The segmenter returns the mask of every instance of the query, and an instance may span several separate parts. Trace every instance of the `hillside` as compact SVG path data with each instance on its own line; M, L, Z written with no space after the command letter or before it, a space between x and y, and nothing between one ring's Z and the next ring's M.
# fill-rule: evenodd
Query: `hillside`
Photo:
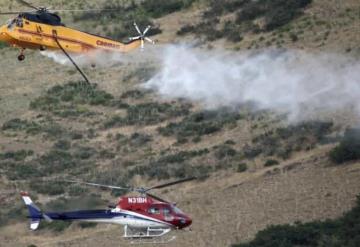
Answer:
M158 183L196 175L199 180L161 191L156 194L174 202L193 218L192 231L181 231L169 246L228 246L252 240L259 231L271 225L338 218L353 208L360 191L360 161L352 160L342 164L333 163L328 154L340 141L347 127L358 127L357 88L340 89L311 102L304 97L295 102L299 109L295 118L278 110L276 95L286 84L273 88L270 104L265 99L262 104L269 107L253 107L252 97L247 101L237 101L238 95L221 95L222 88L235 85L215 81L213 93L209 95L198 85L203 85L202 76L206 81L224 74L228 80L239 79L226 74L247 71L250 61L260 68L265 64L275 64L266 70L271 85L277 85L278 74L269 73L286 60L312 63L330 68L313 74L309 63L302 71L286 66L279 68L279 76L289 70L294 77L308 73L316 86L342 79L345 88L346 79L358 80L357 74L341 63L349 60L357 69L360 52L360 4L357 0L336 1L314 0L295 7L294 14L281 19L275 26L270 12L283 10L278 6L247 6L245 1L230 0L219 6L213 1L179 1L183 4L175 8L167 3L152 1L147 5L139 1L135 9L127 10L127 1L37 1L33 4L50 5L55 9L70 8L119 7L119 13L99 13L95 19L79 14L66 14L64 20L67 25L120 39L135 34L129 26L134 18L142 27L149 23L155 26L153 36L159 43L154 47L147 46L145 51L117 57L99 56L96 69L81 65L93 84L91 86L81 85L81 78L72 67L55 62L51 54L42 55L37 51L26 51L26 60L20 64L16 58L19 51L8 47L0 48L0 214L0 243L5 246L101 246L127 245L120 237L123 230L120 226L68 224L45 225L37 232L29 232L26 212L19 195L20 190L27 190L41 208L52 210L102 208L117 201L118 193L59 182L56 180L73 179L118 185L150 186ZM159 83L168 78L160 77L164 64L183 59L187 59L170 77L175 78L187 68L192 72L199 72L193 94L180 85L169 91L159 89ZM273 49L303 52L304 57L291 60L293 53L283 59L272 55ZM0 11L21 8L16 2L0 0ZM175 48L169 50L168 44L180 44L191 43L195 48ZM238 17L246 8L256 11L246 17ZM214 64L216 68L206 76L203 69ZM333 70L334 76L322 77L316 75ZM246 53L245 67L239 66ZM218 67L225 64L225 73ZM324 104L331 97L333 104ZM164 7L153 11L159 4Z

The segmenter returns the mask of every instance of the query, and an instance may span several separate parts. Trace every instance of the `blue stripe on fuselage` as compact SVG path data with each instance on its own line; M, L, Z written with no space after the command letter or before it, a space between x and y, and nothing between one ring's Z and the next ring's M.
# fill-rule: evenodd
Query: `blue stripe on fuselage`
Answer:
M45 214L50 218L53 220L86 220L107 219L111 219L117 217L124 217L134 219L144 220L147 221L155 222L159 223L155 220L153 220L141 217L119 212L111 212L111 210L81 210L83 211L61 212L46 212ZM43 217L39 215L39 219L43 219Z

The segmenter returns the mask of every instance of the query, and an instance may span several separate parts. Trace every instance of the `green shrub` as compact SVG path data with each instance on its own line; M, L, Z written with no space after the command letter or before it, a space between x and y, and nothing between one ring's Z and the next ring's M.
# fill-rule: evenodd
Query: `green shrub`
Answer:
M79 147L74 151L73 156L74 157L78 159L84 160L88 160L90 158L96 153L96 150L94 148L88 147Z
M60 195L64 193L65 193L65 185L66 184L52 181L46 181L32 180L30 184L30 186L31 190L35 191L41 194L52 195Z
M272 159L268 159L264 164L265 167L268 167L277 165L280 163L276 160Z
M136 132L132 134L130 138L130 145L137 147L139 147L143 146L149 142L153 141L151 136L146 134Z
M357 205L352 210L336 220L317 221L306 223L297 223L293 225L288 224L284 225L269 226L264 230L260 231L256 234L255 239L247 243L235 244L231 246L236 247L277 247L281 246L288 247L299 246L320 247L324 246L331 247L351 247L360 246L360 196L358 196Z
M219 160L221 160L228 157L232 157L236 155L237 153L237 151L236 150L232 148L227 145L222 145L216 149L215 153L215 157Z
M41 128L39 124L25 120L22 120L18 118L14 118L16 119L12 119L4 123L2 127L2 130L20 131L24 131L29 134L37 134L41 132Z
M58 116L66 118L67 117L75 117L83 115L89 115L94 114L84 107L80 107L79 105L86 105L84 104L93 105L98 105L107 106L111 105L114 97L110 94L102 90L98 89L96 84L87 85L83 85L78 82L71 82L64 85L58 85L51 88L46 92L46 94L37 98L30 103L30 108L34 110L48 111Z
M218 111L204 111L193 114L184 118L181 122L168 124L166 127L162 127L158 129L159 133L164 136L171 136L173 135L184 138L184 137L201 136L211 134L220 131L225 125L234 124L242 117L238 113L224 110L220 110Z
M341 140L339 145L332 149L329 154L330 159L334 162L338 164L340 164L349 161L356 160L360 159L360 129L347 129L342 140Z
M49 230L55 232L62 232L69 228L72 223L71 221L64 221L59 220L55 221L49 222L44 221L43 220L39 226L39 230Z
M189 33L193 33L204 36L210 41L225 37L229 40L235 42L240 42L242 39L242 33L249 32L257 33L263 31L270 31L280 27L284 26L303 13L303 8L312 2L312 0L263 0L259 1L243 0L230 0L220 1L210 0L209 3L209 7L203 16L203 21L196 25L188 25L181 28L177 33L179 35L183 35ZM227 21L223 26L219 25L219 18L229 13L236 13L236 20ZM259 19L264 20L265 24L261 29L255 21Z
M295 33L290 33L290 38L292 41L293 42L297 42L299 38L298 37Z
M109 20L118 23L117 27L109 29L107 28L101 28L106 32L105 34L115 39L124 39L133 36L137 34L133 26L133 22L136 22L139 26L142 29L149 25L154 26L147 34L151 36L162 32L151 20L151 17L158 17L177 10L176 5L177 3L186 2L179 0L173 0L169 1L165 0L161 1L161 5L156 1L152 0L150 1L145 1L137 2L133 1L129 4L107 1L100 7L104 9L116 9L116 11L101 11L89 13L83 13L74 16L74 21L91 21L96 19L98 24L95 24L94 28L100 26L107 27ZM181 5L180 7L186 6L188 5Z
M14 152L10 151L5 153L0 153L0 160L11 159L15 160L16 161L23 161L26 157L31 156L35 153L31 150L19 150Z
M60 140L58 141L54 144L54 148L64 150L69 150L71 147L71 142L67 140Z
M243 38L241 34L241 28L234 23L230 21L227 21L224 26L224 27L222 31L223 32L225 37L230 41L234 42L238 42L242 41Z
M262 1L252 1L247 3L242 9L239 13L237 18L237 22L240 23L244 21L252 21L260 17L265 17L266 26L265 27L267 31L269 31L282 26L288 23L296 17L302 13L302 9L312 2L312 0L266 0Z
M200 166L202 165L192 166L190 163L191 159L205 155L209 153L209 149L199 149L201 150L187 151L181 151L177 153L165 155L159 157L155 160L151 160L146 164L137 166L128 171L127 178L130 179L136 175L147 176L152 179L159 179L182 178L190 176L194 176L208 174L212 167L206 166Z
M116 157L116 154L106 149L102 150L99 153L99 158L104 159L112 159Z
M71 154L67 151L55 149L56 150L51 150L47 153L43 155L37 160L35 162L39 164L41 167L41 171L45 172L44 173L49 175L55 173L62 172L70 168L72 168L81 165L76 162L76 161Z
M0 49L2 49L8 47L8 44L4 42L0 41Z
M184 35L195 32L196 31L196 27L193 25L186 25L182 27L181 26L180 30L177 31L177 35L181 36Z
M69 196L73 197L76 196L84 195L88 194L88 189L83 187L84 186L73 185L68 188L68 189Z
M104 127L106 128L117 127L127 125L150 125L158 123L170 118L186 115L189 113L189 105L180 105L165 103L157 103L155 102L151 103L147 103L129 106L127 109L127 117L113 116L105 122Z
M7 131L23 131L27 134L32 135L38 135L36 134L44 133L46 137L51 139L56 138L58 138L64 136L66 132L65 131L60 125L50 120L45 124L41 124L33 121L23 120L16 118L4 123L2 127L2 130Z
M122 94L121 97L122 99L126 99L130 98L137 99L143 98L146 94L146 92L139 90L132 90L128 91Z
M6 173L7 177L11 180L20 180L27 179L35 177L38 177L42 175L41 171L40 171L34 166L30 164L13 164L8 170Z
M253 158L261 154L265 156L273 156L275 155L281 158L290 158L291 152L311 149L320 142L324 140L327 134L331 133L333 122L312 121L310 122L303 122L283 127L278 128L274 131L270 131L253 138L253 146L246 146L244 149L244 153L247 158Z
M160 157L155 163L160 164L182 163L187 160L188 160L197 156L201 156L206 154L210 152L209 151L208 149L200 149L202 150L186 151L181 151L177 153L164 156Z
M248 168L247 164L245 163L241 163L239 164L238 164L237 168L237 172L240 173L245 172Z
M158 18L172 13L188 7L195 1L193 0L146 0L148 1L144 1L140 4L140 8L143 8L145 13L149 15L150 17L154 18Z

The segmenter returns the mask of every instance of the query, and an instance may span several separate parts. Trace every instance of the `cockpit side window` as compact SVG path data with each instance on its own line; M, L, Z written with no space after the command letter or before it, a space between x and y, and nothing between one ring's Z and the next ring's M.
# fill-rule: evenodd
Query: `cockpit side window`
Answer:
M162 212L163 210L163 213L164 216L169 216L171 212L172 211L168 208L163 208Z
M23 27L23 22L21 18L17 18L16 21L16 26L19 27Z
M159 208L155 207L150 208L148 211L150 214L160 214L160 212Z
M15 25L16 21L16 19L11 19L13 20L9 20L7 23L7 27L8 29L12 29Z

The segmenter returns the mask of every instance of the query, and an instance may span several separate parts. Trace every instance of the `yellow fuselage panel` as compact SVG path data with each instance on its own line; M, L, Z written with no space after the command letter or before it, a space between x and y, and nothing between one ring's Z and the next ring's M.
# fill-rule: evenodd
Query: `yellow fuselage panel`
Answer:
M51 49L60 49L55 39L55 36L61 45L66 51L76 53L82 53L98 49L106 50L114 52L128 52L139 47L141 45L141 41L137 40L130 43L126 44L109 39L86 33L62 26L54 26L33 22L23 19L23 23L22 27L17 26L9 27L7 25L0 27L0 40L8 43L11 45L18 46L23 48L36 49L42 48Z

